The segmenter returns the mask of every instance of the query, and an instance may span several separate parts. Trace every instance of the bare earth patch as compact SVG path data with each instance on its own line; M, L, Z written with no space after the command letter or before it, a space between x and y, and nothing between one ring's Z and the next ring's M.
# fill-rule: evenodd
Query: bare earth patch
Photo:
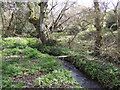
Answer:
M27 75L16 77L12 79L12 80L18 84L21 82L24 82L26 87L29 88L34 87L34 83L35 79L41 76L44 76L46 74L44 73L36 72L35 74Z

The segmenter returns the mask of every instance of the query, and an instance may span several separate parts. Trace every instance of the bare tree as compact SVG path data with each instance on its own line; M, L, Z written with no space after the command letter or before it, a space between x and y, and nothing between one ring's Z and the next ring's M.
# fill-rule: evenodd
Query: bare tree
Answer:
M76 3L74 2L69 2L69 0L65 1L65 2L63 6L61 10L61 7L58 11L60 12L55 13L55 10L53 11L54 8L60 4L55 3L57 2L53 3L52 4L51 8L49 12L49 16L50 22L47 22L51 24L48 25L44 25L48 28L46 29L49 29L50 32L59 31L57 29L61 27L62 27L62 25L70 19L76 16L78 14L75 14L66 18L64 18L65 16L65 12L66 12ZM63 19L64 19L64 20L63 21ZM51 21L52 21L52 22L51 23Z

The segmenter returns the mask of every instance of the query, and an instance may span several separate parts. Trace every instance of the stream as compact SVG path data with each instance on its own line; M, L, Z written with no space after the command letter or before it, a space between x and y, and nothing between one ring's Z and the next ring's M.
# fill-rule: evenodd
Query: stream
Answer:
M61 60L59 61L61 61L63 65L66 70L72 71L72 74L71 74L74 79L79 83L80 83L80 85L84 88L92 88L90 89L97 88L101 88L102 90L103 86L101 84L94 80L90 78L86 75L77 69L76 68L74 65L72 65L68 62Z

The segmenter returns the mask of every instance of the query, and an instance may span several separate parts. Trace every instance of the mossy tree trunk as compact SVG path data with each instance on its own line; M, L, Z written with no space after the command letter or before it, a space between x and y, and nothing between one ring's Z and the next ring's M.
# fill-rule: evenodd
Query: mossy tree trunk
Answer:
M37 24L39 24L37 28L39 30L37 30L39 34L39 38L40 38L43 44L46 44L46 38L44 32L44 27L43 29L44 24L45 10L47 6L47 2L42 2L40 3L39 4L40 8L40 12L39 23ZM39 27L39 25L40 25L40 26Z
M44 44L45 45L47 40L46 37L46 35L44 33L44 27L43 29L44 24L45 12L45 10L47 6L47 2L41 2L38 4L40 7L40 15L37 19L37 17L34 16L36 15L32 15L36 13L34 11L31 7L29 3L28 6L29 10L30 8L30 15L29 22L33 24L36 29L36 30L38 33L38 37L41 41L43 45Z

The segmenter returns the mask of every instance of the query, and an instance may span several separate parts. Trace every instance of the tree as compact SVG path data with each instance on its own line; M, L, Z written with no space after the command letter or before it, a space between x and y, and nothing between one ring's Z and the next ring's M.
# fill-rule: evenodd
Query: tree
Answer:
M44 33L44 29L43 28L45 15L45 11L47 7L47 2L49 1L42 1L38 4L40 8L40 16L38 17L36 17L34 9L30 6L30 3L27 4L30 11L30 15L29 13L30 17L29 15L30 19L29 17L29 22L33 24L36 29L36 30L38 33L38 37L45 46L47 40L45 34Z
M101 21L101 11L99 5L99 1L98 0L94 0L94 4L95 14L95 21L96 35L95 48L95 55L100 55L100 48L102 45L102 39L101 32L102 28Z
M2 22L1 22L3 27L2 32L3 32L2 35L3 37L16 36L21 36L24 34L22 33L26 31L25 26L26 28L26 23L29 22L25 19L27 19L27 15L26 15L28 11L24 6L26 6L22 3L16 2L9 3L9 2L4 3L3 1L1 9L1 16L0 18L2 18Z
M68 0L66 0L61 7L57 2L52 2L52 4L50 10L48 11L49 13L47 22L46 27L48 30L49 31L51 32L49 33L56 32L62 32L62 30L59 30L63 27L63 23L64 24L70 20L71 18L75 17L78 13L79 12L75 13L72 14L75 14L68 17L66 17L66 12L70 10L70 8L72 8L75 4L75 2L71 2ZM58 6L60 7L55 9L56 6Z

